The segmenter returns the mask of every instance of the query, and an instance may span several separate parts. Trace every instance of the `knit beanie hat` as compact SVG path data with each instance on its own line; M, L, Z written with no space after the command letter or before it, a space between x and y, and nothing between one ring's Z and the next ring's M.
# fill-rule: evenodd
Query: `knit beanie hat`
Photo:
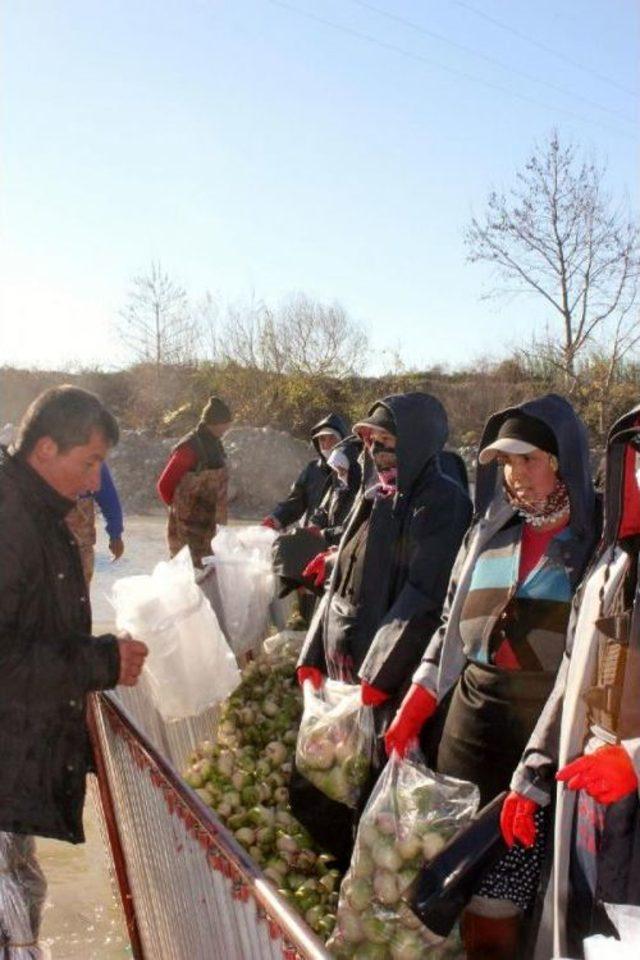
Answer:
M211 396L203 408L201 416L201 422L210 425L214 425L228 423L232 420L232 415L230 410L226 403L218 396Z

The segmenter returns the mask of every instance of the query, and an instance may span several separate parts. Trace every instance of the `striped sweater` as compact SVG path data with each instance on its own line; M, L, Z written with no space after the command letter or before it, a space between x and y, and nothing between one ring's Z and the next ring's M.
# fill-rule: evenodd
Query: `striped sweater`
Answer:
M533 670L553 673L557 671L563 654L572 593L569 577L558 551L553 545L568 539L571 533L565 528L555 535L534 567L519 581L523 522L513 521L497 532L486 545L476 562L460 616L460 634L466 659L507 669Z

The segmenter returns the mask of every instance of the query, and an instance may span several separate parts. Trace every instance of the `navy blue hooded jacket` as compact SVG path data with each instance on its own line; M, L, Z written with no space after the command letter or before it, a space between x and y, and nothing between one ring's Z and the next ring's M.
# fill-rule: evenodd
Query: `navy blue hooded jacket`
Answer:
M283 528L292 525L302 518L307 517L319 506L329 487L332 473L320 451L318 435L327 429L333 429L343 440L349 432L347 425L343 418L335 413L331 413L312 428L311 435L312 441L318 453L318 457L307 464L291 487L288 497L273 509L272 514Z
M446 412L438 400L426 393L393 395L374 405L370 413L379 405L385 406L395 420L397 439L397 494L391 499L377 499L372 503L366 499L363 486L340 544L337 563L327 591L311 625L298 664L315 667L327 675L356 682L358 676L387 693L399 695L407 685L424 649L424 639L437 628L451 567L471 516L471 503L459 484L441 472L439 456L449 433ZM360 596L356 606L349 605L336 589L341 550L367 519L369 523ZM350 675L335 664L344 664L346 657ZM372 475L365 462L364 477Z

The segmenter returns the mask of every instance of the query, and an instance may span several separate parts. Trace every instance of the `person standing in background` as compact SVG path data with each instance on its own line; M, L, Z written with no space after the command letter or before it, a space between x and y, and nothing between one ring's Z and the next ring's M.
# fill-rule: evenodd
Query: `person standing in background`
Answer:
M78 498L75 506L66 517L66 522L78 542L85 579L89 586L94 570L96 537L95 504L97 504L105 521L105 527L108 538L108 545L114 561L119 559L124 551L123 533L124 529L122 508L117 489L107 464L103 462L100 473L100 488L94 493L87 493Z
M198 425L175 445L169 460L157 483L158 494L169 509L167 536L169 550L172 557L185 545L189 546L194 566L201 567L203 557L211 553L211 541L219 524L226 525L228 518L228 472L222 438L229 428L232 418L231 410L221 398L212 395L203 409Z
M276 505L272 512L263 519L262 524L275 530L280 531L299 522L306 526L313 522L312 515L322 502L331 485L332 471L327 462L327 458L336 445L348 435L347 423L337 413L331 413L311 429L310 439L318 455L306 465L292 486L287 498Z

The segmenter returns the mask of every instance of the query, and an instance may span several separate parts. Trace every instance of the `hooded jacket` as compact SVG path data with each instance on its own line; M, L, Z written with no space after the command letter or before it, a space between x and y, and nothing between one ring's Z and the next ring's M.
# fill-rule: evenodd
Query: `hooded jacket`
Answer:
M487 421L479 447L480 451L494 442L505 419L522 413L539 418L554 432L558 447L559 472L568 488L570 504L569 537L551 542L549 556L555 556L565 567L573 591L577 588L599 536L599 519L593 485L590 474L588 440L586 428L567 400L556 394L548 395L496 413ZM505 497L496 460L485 465L477 464L474 522L456 559L450 582L441 626L431 639L413 679L442 700L457 681L467 663L460 634L460 618L477 559L494 535L514 517L515 511ZM496 609L494 622L502 611Z
M332 473L320 451L318 437L323 430L332 429L343 439L348 435L348 427L343 418L335 413L331 413L312 428L311 439L318 456L307 464L291 488L288 497L273 509L272 514L284 529L304 517L308 519L314 510L318 508L329 487Z
M48 485L25 461L0 449L0 711L0 830L77 842L84 840L81 818L90 753L85 720L87 693L116 686L119 673L119 652L115 636L91 637L90 605L77 545L63 518L74 505Z
M367 501L366 487L371 478L372 462L366 452L363 484L342 538L328 589L312 622L300 658L300 665L314 666L330 676L336 676L334 650L347 649L353 665L352 682L358 676L387 693L401 695L424 649L424 638L438 625L451 565L471 517L471 503L457 482L442 473L438 456L449 434L446 413L439 401L425 393L412 393L388 397L371 407L385 406L395 419L397 439L397 494L392 498ZM362 577L362 591L356 608L347 609L337 591L341 554L346 545L368 518L369 524Z
M607 443L603 535L593 562L576 598L568 633L566 653L552 692L524 752L522 761L512 779L511 788L543 805L549 803L555 771L582 754L588 735L588 716L585 694L595 681L598 647L601 636L596 621L615 610L630 559L618 540L625 507L625 453L630 436L638 431L639 405L620 418L610 430ZM555 821L554 863L536 957L568 955L565 933L570 853L577 794L562 787L557 790ZM630 627L628 660L621 696L619 728L620 741L629 754L640 778L640 582L637 581ZM553 930L553 948L547 938Z
M346 522L361 484L362 474L360 463L363 446L359 437L352 435L339 442L334 449L343 452L349 463L346 486L341 487L333 471L321 503L309 516L309 522L321 529L323 542L328 546L333 546L338 544L345 528Z

